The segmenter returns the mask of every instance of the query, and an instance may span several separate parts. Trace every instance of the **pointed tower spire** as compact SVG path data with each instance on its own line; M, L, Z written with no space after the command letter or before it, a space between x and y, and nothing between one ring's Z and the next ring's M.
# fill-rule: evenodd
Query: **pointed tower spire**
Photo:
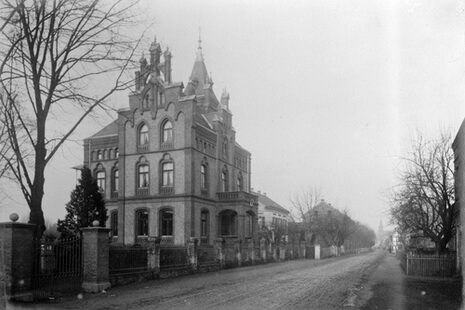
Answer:
M201 29L199 26L199 33L198 44L198 48L197 52L196 61L203 61L203 55L201 43L202 43L201 36Z

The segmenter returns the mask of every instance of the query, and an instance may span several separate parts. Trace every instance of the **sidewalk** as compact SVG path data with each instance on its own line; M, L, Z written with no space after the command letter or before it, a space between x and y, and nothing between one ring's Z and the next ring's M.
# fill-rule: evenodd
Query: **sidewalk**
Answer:
M366 290L371 290L365 294L367 302L362 305L361 309L366 310L384 309L399 310L404 310L451 309L460 309L461 303L461 279L453 278L454 279L429 278L406 276L403 272L400 266L399 261L393 254L387 254L382 260L377 268L368 279L367 283L365 284Z

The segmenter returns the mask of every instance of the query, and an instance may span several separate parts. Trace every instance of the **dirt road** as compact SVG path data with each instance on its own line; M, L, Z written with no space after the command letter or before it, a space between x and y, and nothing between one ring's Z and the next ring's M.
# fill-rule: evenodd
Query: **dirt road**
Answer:
M213 273L195 275L172 279L158 280L115 288L110 290L105 294L87 295L81 300L76 299L56 304L51 303L34 306L46 309L201 309L340 309L351 303L350 294L361 284L363 279L373 270L382 255L381 253L369 253L361 255L341 257L322 260L301 260L225 270Z

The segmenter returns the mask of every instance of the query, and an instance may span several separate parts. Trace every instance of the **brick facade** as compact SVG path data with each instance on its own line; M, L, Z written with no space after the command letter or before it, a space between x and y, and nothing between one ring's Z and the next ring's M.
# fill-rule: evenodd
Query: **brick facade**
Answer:
M140 61L140 70L136 72L136 89L129 94L129 109L118 110L118 119L84 141L84 164L92 170L95 177L99 176L109 212L118 212L118 236L113 239L126 244L141 242L149 236L160 236L175 244L184 244L192 237L196 237L211 245L218 236L241 240L255 238L257 231L257 197L250 192L251 154L236 142L231 113L229 109L229 95L224 91L219 101L213 90L213 80L208 76L200 45L192 72L186 87L181 83L171 82L171 53L167 50L162 53L160 45L154 41L149 50L149 61L143 57ZM138 212L144 212L143 220L137 218ZM135 236L140 231L144 231L144 236ZM111 216L107 224L111 227ZM119 176L115 182L116 170Z

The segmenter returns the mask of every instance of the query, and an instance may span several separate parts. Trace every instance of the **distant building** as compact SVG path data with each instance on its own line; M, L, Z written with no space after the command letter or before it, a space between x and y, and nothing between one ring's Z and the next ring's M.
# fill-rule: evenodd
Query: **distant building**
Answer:
M118 118L94 135L84 140L84 164L92 170L105 197L109 214L108 223L114 240L126 244L142 243L150 236L160 236L163 244L185 244L190 237L196 237L206 244L212 244L215 239L242 240L256 237L258 228L257 196L250 192L251 173L251 154L237 143L229 103L229 94L224 90L219 101L213 90L213 82L207 71L199 39L199 45L192 72L186 87L180 82L173 82L171 75L171 53L167 48L163 53L160 44L154 41L150 47L148 61L143 55L140 61L140 68L135 74L136 85L129 95L129 108L118 110Z
M279 235L280 239L282 237L287 238L288 224L290 220L290 212L267 196L267 194L260 191L251 192L258 197L258 223L260 228L265 228L273 233L274 240Z
M325 247L332 245L330 240L331 238L327 232L331 229L330 227L331 219L341 218L343 215L338 209L332 206L332 204L327 202L322 198L321 201L315 205L312 209L305 213L304 217L306 225L310 225L305 238L307 240L312 244L319 244Z
M462 252L465 249L462 228L465 227L465 212L463 211L464 207L465 191L465 119L461 125L452 145L454 153L454 175L455 199L456 209L459 213L460 220L458 221L456 229L456 237L457 265L458 269L465 263L462 261L465 257ZM462 268L462 275L465 280L465 273Z

